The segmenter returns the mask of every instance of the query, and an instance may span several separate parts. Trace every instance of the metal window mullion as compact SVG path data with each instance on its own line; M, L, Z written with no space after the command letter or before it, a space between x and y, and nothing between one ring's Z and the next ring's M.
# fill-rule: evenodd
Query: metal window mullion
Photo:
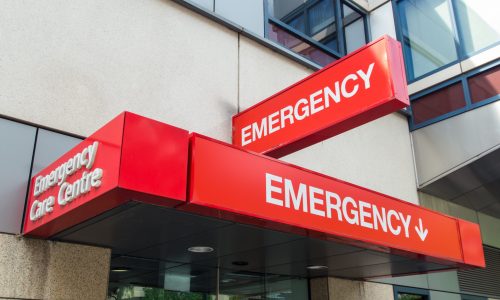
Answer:
M338 46L338 50L341 55L345 55L346 53L345 39L344 28L342 21L342 15L341 11L342 7L341 6L342 4L340 0L329 0L331 1L335 1L334 6L335 22L336 22Z
M309 12L310 8L306 6L303 12L304 18L304 30L306 35L311 36L311 30L309 22Z
M269 13L268 8L269 10L269 4L268 0L264 0L263 2L264 8L263 7L264 19L264 36L265 38L269 38Z
M463 91L466 104L466 106L469 110L471 108L472 104L472 100L468 84L468 77L465 76L461 79Z
M401 42L404 56L405 69L406 71L408 84L409 83L416 81L415 77L412 58L411 49L409 45L405 47L405 40L404 31L408 32L408 27L406 23L402 21L403 17L406 18L404 11L399 7L398 3L403 1L392 0L391 3L395 20L396 34L397 39Z
M369 24L369 16L365 14L362 15L362 16L364 24L365 39L365 43L368 43L371 39L371 33L369 29L368 22Z
M461 26L458 21L458 15L456 5L456 0L447 0L448 4L452 26L454 32L453 33L455 40L455 45L457 53L458 59L458 60L462 60L466 58L467 58L465 48L462 46L463 42L462 36L463 38L462 30Z

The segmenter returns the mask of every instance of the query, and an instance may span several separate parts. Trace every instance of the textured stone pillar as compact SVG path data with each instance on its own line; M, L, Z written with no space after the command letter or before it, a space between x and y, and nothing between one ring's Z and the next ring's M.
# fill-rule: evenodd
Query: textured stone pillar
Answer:
M329 278L319 278L311 279L310 282L311 300L334 300L351 299L368 300L379 299L390 300L394 298L392 285L361 281L349 280L331 277Z
M309 285L310 291L310 300L328 300L329 291L328 290L328 278L324 277L325 278L315 278L310 280L309 282L310 286Z
M106 299L111 251L109 249L58 242L32 239L6 234L0 234L0 298L35 299Z

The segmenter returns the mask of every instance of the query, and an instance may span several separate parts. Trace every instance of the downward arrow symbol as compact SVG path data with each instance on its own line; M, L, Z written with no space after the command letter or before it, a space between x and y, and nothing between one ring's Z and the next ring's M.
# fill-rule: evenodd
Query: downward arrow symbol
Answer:
M415 229L421 240L423 241L425 240L428 233L428 229L426 229L424 230L421 217L420 219L419 217L419 227L415 226Z

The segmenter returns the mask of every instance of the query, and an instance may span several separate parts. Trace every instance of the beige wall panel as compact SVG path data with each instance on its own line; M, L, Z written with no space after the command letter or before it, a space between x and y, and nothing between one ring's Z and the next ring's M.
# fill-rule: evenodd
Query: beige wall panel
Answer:
M230 138L230 118L237 110L237 59L238 49L237 34L171 1L150 0L100 1L96 0L58 1L22 1L9 0L0 2L0 64L0 114L6 115L82 135L88 135L123 110L128 110L178 126L225 140Z
M285 160L328 175L413 203L418 203L411 145L406 118L400 114L394 113L312 146L283 158Z
M251 40L242 36L240 37L239 86L240 111L244 110L253 105L276 93L311 74L313 71L267 48L262 46Z

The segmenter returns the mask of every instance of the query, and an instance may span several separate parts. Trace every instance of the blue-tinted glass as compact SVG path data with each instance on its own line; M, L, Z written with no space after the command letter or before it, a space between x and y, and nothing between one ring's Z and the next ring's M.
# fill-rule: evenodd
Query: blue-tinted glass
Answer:
M364 19L359 13L352 9L348 6L344 4L342 7L343 11L343 19L344 29L346 44L346 48L347 54L357 49L366 44L366 40L364 23Z
M338 49L338 40L335 38L333 38L325 42L322 42L324 45L331 49L336 50Z
M451 18L451 12L447 0L403 0L398 3L398 10L400 14L400 19L402 23L403 39L403 43L405 50L405 60L407 67L408 76L410 80L431 72L454 61L456 61L458 57L455 44L455 38Z
M335 21L335 16L334 9L333 0L320 0L309 9L308 13L310 32L311 36L312 35L320 31L330 25Z
M288 22L288 25L301 32L305 33L305 28L304 15L299 15Z
M500 19L498 16L498 9L500 2L488 0L456 0L456 8L458 24L461 30L461 44L464 50L468 55L481 50L500 41ZM495 4L497 5L497 9L495 9Z

